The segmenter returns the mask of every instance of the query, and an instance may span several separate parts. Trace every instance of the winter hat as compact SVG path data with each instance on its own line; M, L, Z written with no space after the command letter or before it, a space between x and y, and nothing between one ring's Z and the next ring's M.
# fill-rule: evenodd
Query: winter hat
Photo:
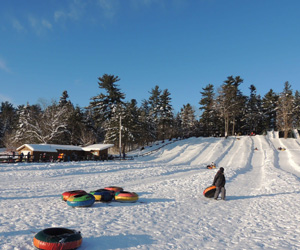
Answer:
M220 167L220 171L223 173L224 172L224 168L222 167Z

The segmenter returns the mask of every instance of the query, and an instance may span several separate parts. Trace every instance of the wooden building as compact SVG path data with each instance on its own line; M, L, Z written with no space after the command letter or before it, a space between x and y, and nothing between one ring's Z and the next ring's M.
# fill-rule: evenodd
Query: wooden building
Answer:
M16 149L19 155L23 154L23 160L30 158L30 161L55 161L59 160L61 161L82 160L104 160L108 158L108 149L114 146L113 144L96 144L85 147L69 145L44 144L43 144L25 144Z
M88 146L82 148L86 152L86 156L90 156L100 160L107 160L108 158L108 149L114 146L113 144L95 144L91 145Z

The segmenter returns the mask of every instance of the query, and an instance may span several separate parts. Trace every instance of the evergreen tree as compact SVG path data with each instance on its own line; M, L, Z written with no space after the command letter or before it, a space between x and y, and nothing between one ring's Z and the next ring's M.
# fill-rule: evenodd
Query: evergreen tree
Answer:
M69 102L66 100L70 97L69 96L66 90L64 92L63 90L62 96L60 98L59 104L61 105L65 105Z
M94 141L94 143L99 142L103 142L105 139L105 135L106 131L104 127L99 125L94 118L95 117L94 114L93 110L89 108L85 108L84 114L84 118L83 123L84 123L87 130L88 132L89 130L89 134L93 134L94 140L88 140L89 141ZM84 142L85 140L87 143L87 138L86 140L83 136L80 136L84 138Z
M174 132L173 137L177 138L180 137L184 137L184 131L182 125L182 121L181 114L182 113L178 112L175 117L174 122Z
M86 118L86 115L81 108L77 106L75 109L72 104L70 108L68 122L67 128L68 126L67 134L68 142L65 144L78 145L88 145L96 143L96 136L92 129L89 128L85 122Z
M81 124L79 120L80 118L80 109L75 109L73 105L70 100L66 100L70 97L69 96L66 90L64 90L60 98L59 103L56 108L58 110L56 111L61 110L67 113L65 113L65 117L67 124L67 126L63 134L55 139L55 143L61 144L72 145L81 145L80 140L78 140L79 131L81 127Z
M139 118L140 112L135 99L132 99L131 102L127 102L123 105L119 104L116 109L116 111L107 124L107 131L105 139L105 142L112 143L119 147L121 146L121 152L124 154L138 144L141 136L141 132L142 128ZM120 134L121 135L121 142L120 140Z
M262 100L263 120L263 126L265 130L277 130L276 121L276 112L278 105L278 96L271 88L270 91L267 93L265 95Z
M160 115L160 102L161 90L160 90L158 85L156 85L154 89L151 90L149 100L148 102L150 106L150 111L149 113L152 118L153 122L154 121L156 129L158 128ZM156 136L157 138L157 135Z
M242 94L239 88L240 84L243 83L243 79L240 78L240 76L237 76L233 79L233 99L231 103L232 105L231 109L232 117L232 122L231 120L232 126L232 135L234 135L237 127L240 128L241 126L241 115L243 114L243 110L245 106L246 102L246 99ZM232 80L228 78L228 82L231 82ZM232 78L232 77L233 76L229 77Z
M298 90L295 92L294 105L294 115L293 124L293 128L297 128L296 129L300 130L300 94Z
M56 139L56 142L60 144L77 145L88 145L93 144L97 142L97 137L95 132L87 121L91 121L92 125L94 123L88 117L88 111L84 111L78 106L74 107L74 106L70 100L66 100L70 97L65 89L63 92L59 102L58 109L62 109L67 111L67 128L62 136Z
M5 147L3 146L9 147L5 138L9 136L15 127L15 124L18 118L16 109L14 108L12 104L6 101L7 102L2 102L0 108L0 147Z
M164 139L173 137L172 136L173 130L173 118L174 120L173 109L171 103L171 99L170 95L171 95L167 88L165 89L160 96L159 111L159 116L160 114L159 121L159 138L164 140Z
M202 97L199 103L201 105L199 109L203 111L201 115L200 122L202 124L204 136L209 136L213 134L216 127L215 120L216 122L216 114L214 106L215 101L214 98L214 87L212 84L208 84L205 88L202 88L203 91L199 93L201 93Z
M141 124L141 136L139 141L140 145L148 145L148 143L155 141L156 135L156 128L155 123L153 117L149 114L151 114L149 102L147 100L143 100L140 108L139 115L140 113L139 120Z
M217 99L217 104L219 116L223 118L224 122L224 133L225 137L227 137L229 132L229 126L230 120L232 117L232 111L234 106L233 101L235 98L234 94L235 90L234 91L233 81L232 77L228 77L228 80L223 82L225 83L221 86L221 90L219 91L219 95Z
M256 94L256 87L252 84L249 89L250 89L250 96L248 99L247 103L247 107L245 117L248 133L254 132L257 133L261 133L262 131L262 126L261 128L262 120L262 113L261 100L260 96Z
M224 123L224 131L225 137L229 135L229 125L232 124L232 130L231 135L235 134L235 129L238 119L243 111L243 108L245 104L245 99L240 90L239 89L239 85L244 81L238 76L233 79L233 76L229 76L222 86L217 99L217 107L219 115L223 119Z
M116 83L121 80L117 76L104 74L103 76L98 78L99 82L98 81L99 88L105 90L107 93L102 93L96 96L92 97L89 107L92 111L93 117L97 124L101 126L104 122L109 121L116 111L118 105L123 103L123 99L125 98L125 94L121 92Z
M138 145L141 135L141 129L142 125L139 119L140 115L140 111L138 107L137 106L137 101L134 99L132 99L131 102L127 102L125 106L125 114L123 119L122 120L122 150L123 154L127 151L133 149L134 145Z
M183 105L183 108L181 108L180 116L181 120L181 126L183 134L183 137L186 138L193 136L195 136L195 128L196 122L195 115L195 111L192 106L188 103L187 105Z
M121 135L122 136L123 127L123 123L122 121L124 118L126 114L125 107L124 103L120 103L115 106L115 110L112 114L111 118L106 122L106 126L105 127L106 131L104 143L111 143L115 145L115 146L119 146L123 147L120 144L120 129L121 131ZM121 143L123 138L121 136L121 138Z
M294 102L294 98L291 86L287 80L284 85L284 91L280 93L278 101L277 118L277 125L279 129L279 130L284 132L284 138L287 138L289 133L292 128L293 120Z

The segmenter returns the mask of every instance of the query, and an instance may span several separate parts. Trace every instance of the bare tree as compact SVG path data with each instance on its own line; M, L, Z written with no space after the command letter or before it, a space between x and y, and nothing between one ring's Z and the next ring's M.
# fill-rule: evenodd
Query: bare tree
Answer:
M42 111L39 105L34 105L32 106L28 105L21 108L20 111L18 126L14 139L15 142L22 143L50 143L57 139L66 132L67 128L67 121L68 117L67 106L60 106L54 103L43 111Z

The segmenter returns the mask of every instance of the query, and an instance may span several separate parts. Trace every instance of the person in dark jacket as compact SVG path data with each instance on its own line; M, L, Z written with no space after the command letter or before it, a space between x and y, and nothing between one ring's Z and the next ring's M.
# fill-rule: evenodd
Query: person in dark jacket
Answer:
M221 192L221 196L222 200L225 200L226 190L225 191L225 186L226 180L224 174L224 169L225 168L221 167L216 174L213 181L213 185L216 186L216 191L214 197L214 198L216 201L218 197Z

